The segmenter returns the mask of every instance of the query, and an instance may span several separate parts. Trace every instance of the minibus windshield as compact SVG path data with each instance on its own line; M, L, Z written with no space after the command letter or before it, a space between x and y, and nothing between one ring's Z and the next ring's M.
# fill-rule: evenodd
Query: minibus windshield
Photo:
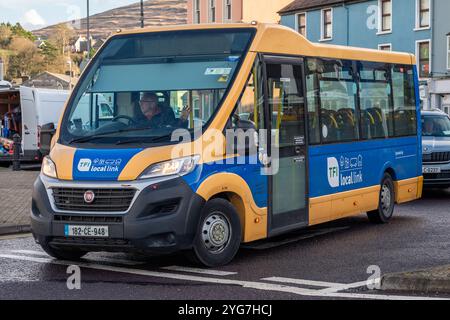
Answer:
M164 143L170 141L172 132L178 129L201 130L208 124L221 104L233 82L252 40L254 29L216 29L163 32L118 36L109 41L91 63L72 95L63 118L61 129L60 142L67 145L88 143L112 145L121 145L149 143Z

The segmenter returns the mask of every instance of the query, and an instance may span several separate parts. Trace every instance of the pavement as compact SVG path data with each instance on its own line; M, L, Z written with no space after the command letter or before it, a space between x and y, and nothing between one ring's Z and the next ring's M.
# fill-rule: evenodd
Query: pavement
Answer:
M21 171L15 172L11 169L1 168L0 171L0 235L24 232L30 232L30 223L29 214L31 207L31 200L33 183L39 174L39 171Z
M414 292L441 293L450 293L450 265L415 271L390 274L383 276L381 280L381 290L387 290L403 291Z

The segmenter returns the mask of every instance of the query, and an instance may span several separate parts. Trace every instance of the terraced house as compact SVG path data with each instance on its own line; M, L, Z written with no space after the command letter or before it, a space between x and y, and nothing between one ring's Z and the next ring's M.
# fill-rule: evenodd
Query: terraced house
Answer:
M445 0L321 0L296 0L280 10L281 24L293 28L313 42L362 47L383 50L388 50L408 52L416 54L418 71L422 82L421 93L424 108L436 107L450 113L450 1Z
M291 0L188 0L188 23L219 23L242 22L250 22L254 20L260 22L277 23L281 20L278 11L293 1Z

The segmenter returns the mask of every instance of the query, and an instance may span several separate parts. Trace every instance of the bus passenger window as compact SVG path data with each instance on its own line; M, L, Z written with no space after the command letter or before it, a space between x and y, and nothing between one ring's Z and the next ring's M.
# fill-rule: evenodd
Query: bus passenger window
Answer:
M387 138L394 135L393 114L391 87L390 65L381 63L361 62L359 65L360 93L359 100L360 104L361 138L364 139Z
M358 123L356 115L356 109L357 87L353 74L352 63L348 61L338 60L332 60L308 59L309 77L313 76L317 79L310 79L309 82L316 82L318 90L314 89L308 88L308 95L319 99L321 104L320 113L320 131L323 142L328 143L350 141L358 139Z
M399 65L393 67L392 72L392 78L394 97L394 108L395 130L395 136L408 136L417 134L417 127L416 104L414 81L413 71L411 66L397 66Z

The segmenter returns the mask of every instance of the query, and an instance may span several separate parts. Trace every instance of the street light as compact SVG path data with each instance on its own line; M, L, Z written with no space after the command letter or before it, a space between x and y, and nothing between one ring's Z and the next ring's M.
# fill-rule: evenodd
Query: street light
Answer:
M89 0L87 0L87 58L89 61L90 57L91 46L90 35L90 20L89 15L90 17L89 8Z
M141 18L141 28L144 28L144 5L143 0L140 1Z
M69 86L69 90L72 90L72 78L73 74L72 76L73 71L72 66L72 60L69 58L67 61L67 65L68 63L70 70L69 68L70 75Z

